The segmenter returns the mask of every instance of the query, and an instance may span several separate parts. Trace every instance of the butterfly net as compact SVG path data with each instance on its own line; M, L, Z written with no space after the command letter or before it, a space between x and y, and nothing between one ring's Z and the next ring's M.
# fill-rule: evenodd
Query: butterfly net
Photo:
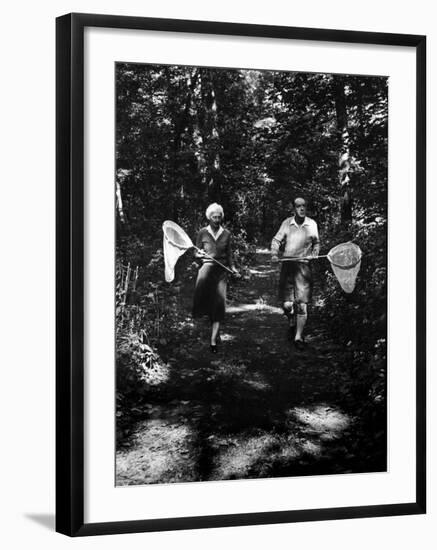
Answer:
M181 256L189 249L193 247L193 244L191 240L184 230L178 225L171 221L165 221L162 226L163 232L163 245L165 268L165 278L166 282L170 282L174 280L175 274L175 266L180 256Z
M352 293L355 287L357 275L360 269L362 253L360 248L355 244L351 242L347 242L338 245L331 249L327 256L336 277L343 290L347 293Z

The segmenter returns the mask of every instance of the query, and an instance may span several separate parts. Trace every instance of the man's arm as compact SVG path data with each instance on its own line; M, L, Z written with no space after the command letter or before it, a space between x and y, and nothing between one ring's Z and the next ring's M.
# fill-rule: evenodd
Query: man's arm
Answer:
M320 249L320 241L319 237L317 224L314 222L315 227L314 229L314 233L312 241L312 256L316 258L318 257Z
M286 236L286 219L281 225L280 229L277 233L273 238L271 244L271 255L272 261L278 261L279 250L281 243L282 243Z

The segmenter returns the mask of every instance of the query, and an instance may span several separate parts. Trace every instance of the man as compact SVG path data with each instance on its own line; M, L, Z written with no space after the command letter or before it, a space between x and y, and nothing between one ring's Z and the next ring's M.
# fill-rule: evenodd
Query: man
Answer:
M279 286L279 297L285 314L289 321L290 338L294 340L296 348L302 350L304 346L303 331L308 317L308 307L311 297L313 282L308 257L317 258L320 246L317 224L314 220L306 216L306 201L302 198L296 198L294 202L294 215L284 220L281 225L271 244L271 255L272 263L279 263L279 248L284 243L284 247ZM303 258L301 259L287 260L287 258Z

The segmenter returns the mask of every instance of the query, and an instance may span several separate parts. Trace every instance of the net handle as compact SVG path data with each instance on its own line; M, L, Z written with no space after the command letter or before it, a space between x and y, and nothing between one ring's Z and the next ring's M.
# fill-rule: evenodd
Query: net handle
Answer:
M191 246L199 252L201 252L220 266L231 274L233 274L233 271L223 264L207 253L202 249L198 248L196 245Z
M316 260L322 258L326 258L329 256L327 255L320 255L318 256L296 257L284 258L282 258L278 261L282 262L293 261L312 260Z
M295 261L312 260L316 260L322 258L328 258L329 262L336 267L347 270L351 269L357 265L361 260L362 258L360 254L360 257L354 263L347 266L340 265L336 263L330 258L330 254L326 254L328 255L320 255L315 257L311 256L303 257L298 257L282 258L279 260L280 262Z

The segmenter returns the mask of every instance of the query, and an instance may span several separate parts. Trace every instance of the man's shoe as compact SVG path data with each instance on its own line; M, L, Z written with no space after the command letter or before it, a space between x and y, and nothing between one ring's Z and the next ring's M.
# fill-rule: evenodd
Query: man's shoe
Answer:
M298 339L294 341L294 344L297 350L301 351L305 349L305 344L303 340L302 339Z

